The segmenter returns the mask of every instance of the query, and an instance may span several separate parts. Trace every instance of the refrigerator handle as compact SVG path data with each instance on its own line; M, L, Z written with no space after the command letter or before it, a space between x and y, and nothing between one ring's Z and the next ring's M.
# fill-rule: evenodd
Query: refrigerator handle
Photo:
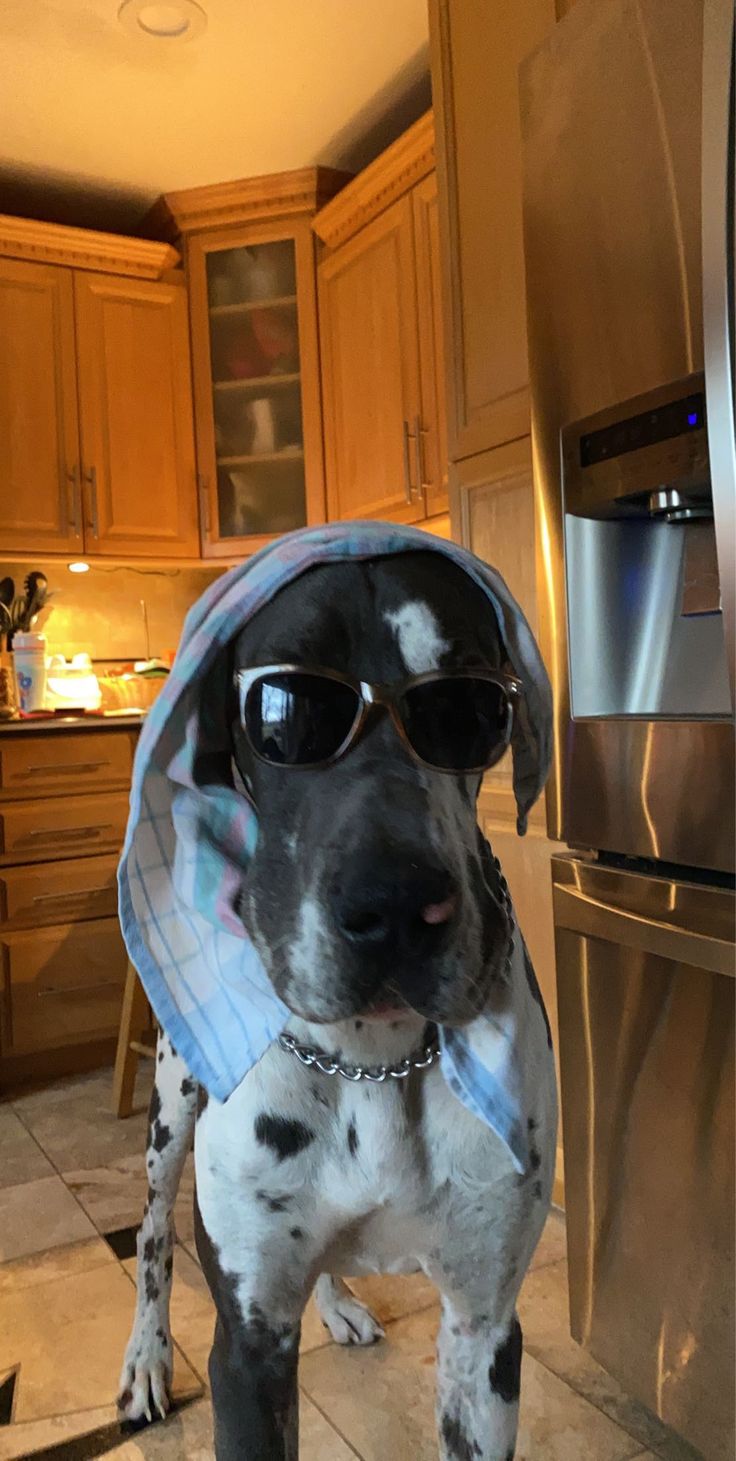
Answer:
M630 948L640 952L687 964L711 972L736 977L736 960L733 942L644 916L596 898L580 888L560 885L556 881L553 886L554 918L556 927Z
M702 236L704 335L706 395L714 517L726 648L733 701L736 706L736 437L733 369L735 357L734 322L734 238L736 233L734 170L734 0L704 0L702 158Z

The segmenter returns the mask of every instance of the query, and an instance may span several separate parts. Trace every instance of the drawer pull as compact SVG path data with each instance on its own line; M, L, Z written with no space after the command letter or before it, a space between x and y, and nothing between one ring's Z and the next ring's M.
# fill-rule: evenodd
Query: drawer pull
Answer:
M27 834L27 840L42 838L53 840L60 838L75 838L87 836L99 836L104 832L112 830L112 824L101 824L59 829L47 828L32 831Z
M32 904L38 904L60 902L66 902L74 898L91 896L113 891L114 884L93 887L69 890L65 892L33 895Z
M110 765L108 760L83 763L68 763L31 766L27 768L26 775L68 773L87 773Z
M86 984L64 988L54 988L36 989L36 998L42 998L52 996L65 996L83 993L88 994L93 994L103 990L119 990L122 995L123 984L117 981L107 981L94 985Z

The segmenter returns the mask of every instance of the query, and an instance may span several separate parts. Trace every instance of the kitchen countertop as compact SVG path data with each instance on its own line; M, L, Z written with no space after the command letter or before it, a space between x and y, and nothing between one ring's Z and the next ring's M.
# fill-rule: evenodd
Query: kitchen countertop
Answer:
M55 734L66 732L83 732L95 730L113 731L117 729L139 729L145 718L145 712L132 712L109 716L88 714L76 716L63 716L33 719L20 719L0 721L0 737L16 734L24 736L50 733Z

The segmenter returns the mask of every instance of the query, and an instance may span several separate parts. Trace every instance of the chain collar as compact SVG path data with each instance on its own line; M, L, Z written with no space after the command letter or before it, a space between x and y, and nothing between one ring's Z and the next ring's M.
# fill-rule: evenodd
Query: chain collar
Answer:
M405 1079L412 1070L422 1070L430 1067L437 1060L440 1048L436 1031L418 1053L392 1065L360 1066L340 1063L334 1055L329 1055L318 1048L300 1044L290 1033L281 1033L278 1042L282 1050L295 1056L305 1066L314 1067L324 1074L331 1076L337 1074L352 1082L363 1080L380 1084L389 1079Z

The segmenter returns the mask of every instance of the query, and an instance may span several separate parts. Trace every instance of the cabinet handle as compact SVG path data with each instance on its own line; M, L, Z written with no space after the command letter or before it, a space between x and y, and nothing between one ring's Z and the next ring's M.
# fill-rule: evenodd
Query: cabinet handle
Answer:
M418 494L430 486L426 479L426 467L424 447L424 437L426 433L421 424L421 419L418 414L415 419L416 446L418 481Z
M200 502L200 516L203 535L208 538L210 531L209 478L205 475L199 474L197 479L198 483Z
M86 888L75 889L60 893L37 894L32 897L32 904L38 904L60 902L64 903L76 898L106 893L114 891L114 883Z
M403 428L403 449L404 483L406 502L411 505L413 502L413 485L411 479L411 463L410 442L412 438L409 428L408 420L404 419L402 424Z
M79 491L78 467L76 463L66 474L71 490L67 507L68 524L75 536L79 536L81 528L80 517L78 513Z
M45 828L32 831L26 834L26 839L20 840L33 840L39 838L44 838L52 841L59 838L73 838L84 837L88 835L99 836L104 832L112 830L112 824L100 824L66 828Z
M97 486L96 467L92 466L89 471L83 473L84 479L90 489L90 526L92 533L95 538L99 537Z
M97 761L85 763L65 763L41 765L32 765L27 768L26 775L68 773L86 773L110 765L109 761Z

